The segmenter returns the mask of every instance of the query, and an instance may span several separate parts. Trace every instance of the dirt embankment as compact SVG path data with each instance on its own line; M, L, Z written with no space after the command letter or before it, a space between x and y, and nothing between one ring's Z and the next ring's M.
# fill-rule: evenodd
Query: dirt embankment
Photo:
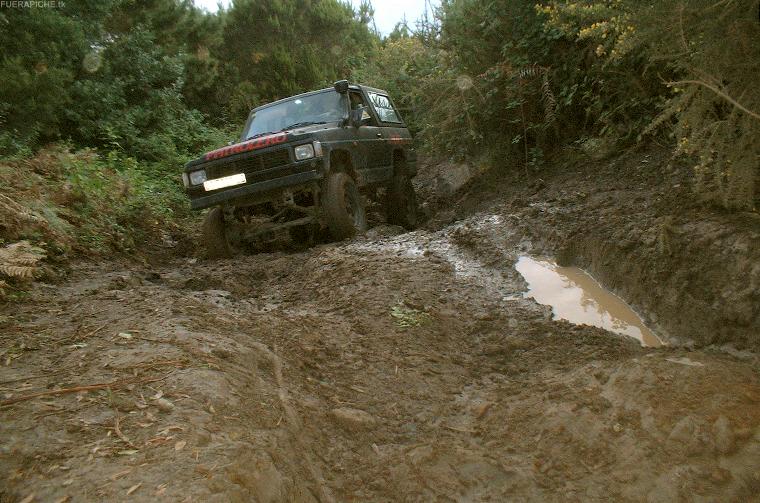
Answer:
M760 350L760 213L730 213L699 203L691 191L690 168L670 161L667 152L657 150L624 155L612 160L595 161L558 162L554 168L526 183L523 177L504 180L497 171L475 181L461 196L460 216L478 207L493 206L493 201L505 201L495 205L497 211L514 216L512 224L545 248L545 253L555 256L564 265L576 265L586 269L636 307L671 343L703 346L728 344L738 348Z
M151 266L114 262L75 265L70 279L59 285L38 284L25 303L0 306L0 501L255 501L259 502L402 501L753 501L760 486L760 361L755 354L684 348L643 349L633 340L592 327L551 320L550 310L523 296L526 284L512 266L521 254L543 254L589 238L588 225L614 206L605 195L619 180L604 177L595 195L577 196L567 188L575 177L565 173L525 191L515 182L498 193L485 180L465 188L454 210L441 212L426 229L404 234L398 228L379 226L352 242L322 245L300 252L283 251L220 261L179 258ZM576 207L586 204L588 220L574 222ZM563 234L562 222L578 234ZM597 196L600 213L590 212ZM623 224L626 212L612 213ZM582 176L577 186L592 187Z

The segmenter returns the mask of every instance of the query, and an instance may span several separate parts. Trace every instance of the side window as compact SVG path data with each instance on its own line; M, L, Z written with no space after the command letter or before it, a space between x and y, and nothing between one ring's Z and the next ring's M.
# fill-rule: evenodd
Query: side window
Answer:
M357 92L350 92L350 101L351 109L354 110L367 105L361 93ZM371 117L367 110L365 110L362 115L363 120Z
M379 118L383 122L400 123L402 122L392 105L388 96L372 92L368 92L368 95Z

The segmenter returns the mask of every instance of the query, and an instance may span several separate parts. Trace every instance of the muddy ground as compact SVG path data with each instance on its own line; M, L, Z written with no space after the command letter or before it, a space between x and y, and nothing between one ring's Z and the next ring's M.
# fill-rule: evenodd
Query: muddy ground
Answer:
M648 169L637 186L620 179L608 162L608 172L589 182L582 166L522 182L492 172L445 201L424 191L432 218L423 229L408 233L382 224L354 241L217 261L182 257L142 264L122 261L77 264L64 284L38 284L26 303L2 306L0 386L0 501L358 501L757 501L760 490L760 363L755 350L757 303L747 313L731 314L739 300L756 300L757 290L722 289L707 314L689 306L681 317L671 314L679 299L679 278L690 278L697 259L711 276L721 253L752 279L754 249L734 246L757 238L751 218L728 216L696 207L664 222L673 230L669 249L648 240L661 229L673 182ZM640 308L671 345L661 349L644 349L634 340L601 329L552 320L551 310L522 295L527 285L512 266L522 254L548 255L589 267ZM707 221L725 226L716 255L691 253L701 237L688 238L688 227L703 229ZM656 261L660 261L669 281L656 282L643 269ZM604 233L624 224L625 234L616 241ZM708 303L696 288L688 297ZM729 327L710 337L711 326ZM705 321L691 331L694 315ZM631 217L631 206L647 209ZM638 246L619 247L622 238Z
M760 212L729 212L707 206L693 197L690 167L673 160L667 151L655 149L642 152L630 152L602 161L595 161L564 151L559 160L525 182L525 177L514 178L495 170L466 187L458 205L438 204L449 211L438 212L431 223L441 225L479 211L508 215L517 232L526 235L565 265L577 265L587 270L638 309L656 329L674 343L691 346L726 345L760 352Z

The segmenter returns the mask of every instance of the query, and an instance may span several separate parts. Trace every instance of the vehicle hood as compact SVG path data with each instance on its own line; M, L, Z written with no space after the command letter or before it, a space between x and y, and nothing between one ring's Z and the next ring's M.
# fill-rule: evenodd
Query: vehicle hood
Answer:
M223 147L207 152L200 157L187 163L186 169L204 162L219 159L233 155L265 148L280 144L286 143L290 136L288 132L278 132Z

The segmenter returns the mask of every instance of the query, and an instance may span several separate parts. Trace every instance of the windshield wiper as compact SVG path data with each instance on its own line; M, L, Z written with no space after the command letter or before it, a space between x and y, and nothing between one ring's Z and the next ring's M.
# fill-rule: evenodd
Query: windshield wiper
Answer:
M267 131L269 132L264 132L255 134L248 137L247 137L245 141L270 134L272 134L276 132L274 131Z
M280 130L283 131L299 127L302 127L311 125L326 124L326 122L324 121L306 121L302 122L297 122L288 126L287 126Z

